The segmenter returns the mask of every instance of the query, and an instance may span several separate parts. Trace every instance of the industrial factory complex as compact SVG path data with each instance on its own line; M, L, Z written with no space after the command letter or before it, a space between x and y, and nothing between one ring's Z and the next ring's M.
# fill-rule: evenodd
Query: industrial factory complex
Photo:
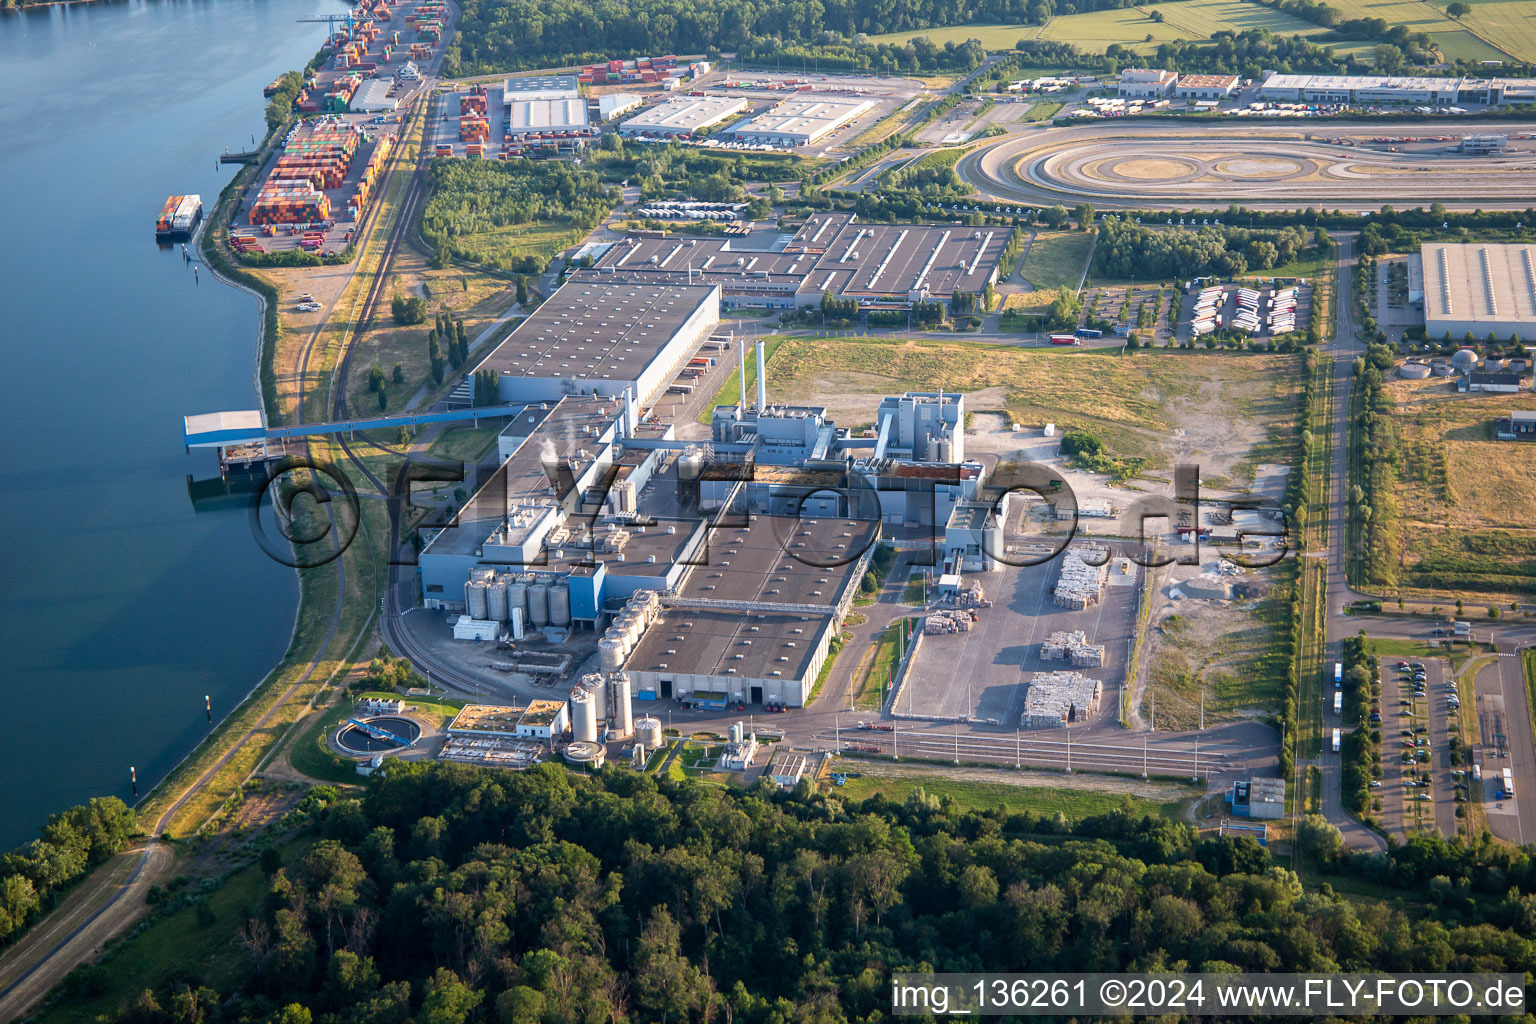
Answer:
M720 288L722 303L787 308L816 306L825 294L856 301L862 306L907 307L916 301L948 301L956 292L978 294L997 279L998 264L1009 239L1006 227L969 228L938 225L888 225L864 223L852 213L823 213L810 216L791 239L774 249L751 248L734 239L626 237L602 249L593 267L577 271L576 279L586 282L621 280L668 286L710 284Z

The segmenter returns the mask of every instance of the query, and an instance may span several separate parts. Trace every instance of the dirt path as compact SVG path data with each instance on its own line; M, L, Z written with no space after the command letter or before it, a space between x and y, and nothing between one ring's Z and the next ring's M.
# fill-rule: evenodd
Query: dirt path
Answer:
M125 930L149 909L144 897L151 886L159 883L170 871L176 860L171 846L155 843L123 852L96 871L0 960L0 1021L15 1020L79 964L91 957L109 939Z

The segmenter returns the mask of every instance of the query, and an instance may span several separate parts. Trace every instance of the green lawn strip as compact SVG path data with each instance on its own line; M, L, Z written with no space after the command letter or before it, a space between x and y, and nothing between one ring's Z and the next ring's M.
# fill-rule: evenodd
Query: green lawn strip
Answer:
M503 427L499 422L494 425L475 428L466 426L447 429L432 442L427 453L430 457L468 464L475 464L490 451Z
M1031 242L1019 271L1020 275L1038 289L1068 287L1076 290L1082 281L1094 237L1091 233L1076 231L1040 231Z
M867 775L848 779L845 785L833 790L846 801L862 800L878 793L893 801L902 802L914 791L921 788L929 796L951 796L962 810L1004 809L1045 814L1061 813L1074 820L1124 809L1134 814L1177 818L1183 805L1183 800L1161 802L1129 795L1063 787L1023 786L946 778L937 772L931 777L882 777ZM858 761L848 760L840 768L859 774Z

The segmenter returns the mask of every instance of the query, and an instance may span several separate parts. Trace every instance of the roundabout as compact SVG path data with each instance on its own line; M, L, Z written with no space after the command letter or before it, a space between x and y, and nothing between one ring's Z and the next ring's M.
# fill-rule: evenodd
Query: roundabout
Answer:
M985 198L1040 204L1088 201L1105 208L1221 208L1234 203L1256 208L1331 207L1395 203L1418 206L1437 200L1449 207L1524 209L1536 194L1536 152L1518 151L1490 156L1451 154L1445 141L1400 147L1373 145L1361 126L1298 129L1297 125L1209 126L1103 123L1047 129L1006 138L971 152L957 164L957 173ZM1478 126L1478 131L1519 131L1520 125Z

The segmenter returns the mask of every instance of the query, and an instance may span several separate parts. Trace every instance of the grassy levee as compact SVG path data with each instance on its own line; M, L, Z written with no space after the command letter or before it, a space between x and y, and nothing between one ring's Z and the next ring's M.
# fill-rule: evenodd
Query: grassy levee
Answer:
M1060 813L1073 820L1125 810L1136 816L1147 815L1177 820L1184 800L1158 801L1132 795L1053 785L1028 786L950 778L939 772L905 771L900 775L879 775L872 771L861 771L859 760L849 759L841 767L860 775L831 791L847 801L858 801L879 794L900 804L919 788L930 797L951 797L962 810L1000 809L1046 814Z

